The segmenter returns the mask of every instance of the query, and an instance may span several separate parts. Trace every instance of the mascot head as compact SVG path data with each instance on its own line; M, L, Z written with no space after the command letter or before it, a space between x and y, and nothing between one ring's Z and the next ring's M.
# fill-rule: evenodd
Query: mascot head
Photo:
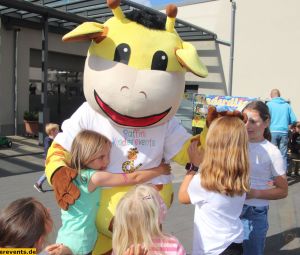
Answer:
M200 77L207 77L207 69L200 61L196 50L192 44L182 41L174 29L177 10L176 5L168 5L166 11L167 17L134 10L125 17L120 6L120 0L107 0L107 4L115 15L103 24L92 22L86 22L74 29L63 37L63 41L75 41L90 40L91 44L89 48L84 71L84 91L86 99L92 108L118 125L130 127L148 127L164 123L174 116L179 106L185 88L185 72L189 71Z

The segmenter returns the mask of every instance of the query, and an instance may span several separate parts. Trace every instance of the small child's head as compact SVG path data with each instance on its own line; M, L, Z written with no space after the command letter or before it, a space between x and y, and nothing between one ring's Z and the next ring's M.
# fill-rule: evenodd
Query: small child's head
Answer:
M97 170L105 170L110 162L110 156L111 142L104 136L94 131L88 130L84 130L77 134L77 135L73 141L71 148L71 161L70 166L75 169L79 171L82 169L89 168Z
M54 123L47 123L45 127L45 131L48 136L54 139L59 132L59 125Z
M31 197L26 198L22 198L14 201L7 207L1 211L0 216L0 247L27 248L36 248L38 253L41 251L45 243L45 239L52 230L53 223L50 215L47 209L38 201Z
M164 216L163 214L166 213L166 208L157 190L152 186L143 184L135 187L127 193L125 195L120 201L116 209L116 213L114 218L113 235L113 247L115 255L120 255L124 253L126 249L133 245L137 248L137 244L141 244L148 249L151 245L154 237L161 238L165 237L160 228L161 221Z
M208 190L231 196L237 195L241 195L249 189L249 169L248 146L248 137L246 128L243 121L236 117L224 116L213 121L208 131L206 139L205 156L201 168L201 183L204 188Z

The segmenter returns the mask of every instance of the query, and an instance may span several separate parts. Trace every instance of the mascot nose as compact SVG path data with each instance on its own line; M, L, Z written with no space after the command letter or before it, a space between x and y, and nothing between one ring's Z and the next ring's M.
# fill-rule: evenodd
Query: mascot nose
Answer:
M147 95L145 91L140 91L134 92L136 91L129 91L133 89L131 89L127 86L122 86L120 90L123 95L125 96L129 96L129 95L140 98L142 97L143 99L147 99Z

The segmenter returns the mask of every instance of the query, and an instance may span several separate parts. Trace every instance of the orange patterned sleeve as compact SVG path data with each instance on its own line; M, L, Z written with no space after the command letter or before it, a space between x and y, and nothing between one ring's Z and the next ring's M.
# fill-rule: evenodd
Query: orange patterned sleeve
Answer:
M45 163L45 170L48 182L51 184L51 179L55 171L61 167L66 166L67 166L68 163L70 159L70 153L63 148L60 144L53 142L51 146L48 151Z

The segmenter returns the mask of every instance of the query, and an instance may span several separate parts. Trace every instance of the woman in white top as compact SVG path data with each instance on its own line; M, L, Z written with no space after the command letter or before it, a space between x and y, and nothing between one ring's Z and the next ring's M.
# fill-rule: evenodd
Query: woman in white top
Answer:
M250 179L251 189L247 196L241 217L244 227L244 240L243 244L244 250L244 255L263 255L264 251L265 241L268 228L268 219L269 200L274 200L286 197L288 193L288 184L285 175L286 171L283 158L278 148L267 140L271 140L271 135L269 130L270 114L267 105L260 101L253 101L244 108L243 113L247 114L248 118L246 125L249 138ZM270 187L270 182L274 184Z
M178 196L180 202L187 204L191 203L195 205L193 245L192 255L217 255L221 254L242 255L243 230L243 226L239 218L241 214L247 191L249 191L249 171L248 148L248 138L246 129L244 123L238 117L226 117L217 118L212 123L207 134L205 148L205 156L202 151L199 153L196 142L192 143L189 149L189 155L192 163L181 185ZM201 170L199 174L194 171L201 162Z

